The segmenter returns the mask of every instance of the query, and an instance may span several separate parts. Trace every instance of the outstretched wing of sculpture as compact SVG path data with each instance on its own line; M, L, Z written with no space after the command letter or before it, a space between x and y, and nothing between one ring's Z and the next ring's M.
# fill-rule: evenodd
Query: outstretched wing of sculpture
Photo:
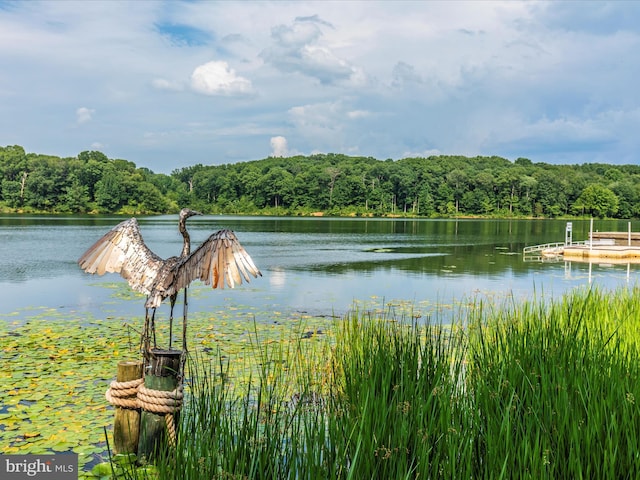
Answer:
M250 276L257 277L262 275L249 255L242 246L234 233L230 230L220 230L212 235L190 255L186 258L181 260L177 269L174 287L176 292L185 287L194 280L198 279L214 288L224 288L225 284L229 287L233 288L244 281L249 282Z
M133 290L149 295L152 290L157 277L165 262L162 258L153 253L145 244L140 233L138 222L134 217L117 225L101 238L82 255L78 261L81 268L88 273L95 273L102 275L107 272L112 273L118 273L127 280Z

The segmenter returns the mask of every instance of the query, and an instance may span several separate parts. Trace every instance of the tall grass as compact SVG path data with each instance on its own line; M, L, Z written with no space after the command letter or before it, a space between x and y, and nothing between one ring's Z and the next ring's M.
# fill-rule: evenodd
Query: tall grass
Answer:
M185 479L304 478L296 472L309 469L312 473L315 463L322 464L317 453L322 451L327 436L323 432L324 418L321 414L323 379L327 345L300 340L292 342L263 343L255 336L252 353L244 359L258 367L255 379L235 385L227 363L207 364L196 358L189 362L188 401L183 413L176 447L165 452L165 456L156 459L158 478ZM302 338L297 330L294 336Z
M637 478L640 471L640 414L636 400L640 394L640 364L637 346L640 305L637 289L633 294L623 290L613 294L596 290L568 294L562 300L548 304L534 302L508 308L478 309L475 330L471 333L468 380L469 391L472 396L474 423L475 470L485 478Z
M427 324L420 326L414 322L396 322L384 317L371 317L353 312L338 328L339 332L333 360L335 379L332 414L329 421L331 439L335 444L342 470L341 478L432 478L457 476L471 461L471 443L469 417L465 415L466 403L459 380L465 351L460 332L456 329Z
M534 301L517 304L493 305L478 301L469 316L450 326L393 318L388 315L354 311L336 323L332 337L309 344L304 339L265 345L255 339L255 359L260 368L252 383L238 392L221 365L211 366L199 361L191 363L190 397L182 417L177 447L156 462L160 479L272 479L545 478L637 478L640 474L640 357L637 344L640 315L640 290L609 292L581 291L551 302Z

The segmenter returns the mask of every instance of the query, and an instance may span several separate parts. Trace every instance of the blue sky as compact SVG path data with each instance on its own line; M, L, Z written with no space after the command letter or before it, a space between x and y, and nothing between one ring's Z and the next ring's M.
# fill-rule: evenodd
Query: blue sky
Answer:
M29 152L72 157L85 150L100 150L111 158L123 158L162 174L198 163L208 165L260 159L272 155L331 153L370 156L381 159L446 154L502 156L511 160L523 156L537 162L570 164L592 162L638 164L640 154L640 2L438 1L245 2L153 1L136 2L0 1L0 145L22 145Z

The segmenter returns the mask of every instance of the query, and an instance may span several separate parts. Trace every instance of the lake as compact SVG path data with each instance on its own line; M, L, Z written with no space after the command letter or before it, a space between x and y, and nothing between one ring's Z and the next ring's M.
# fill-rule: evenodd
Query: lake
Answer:
M476 220L245 217L205 216L191 218L188 223L193 249L219 228L233 229L264 275L233 290L212 290L196 282L190 290L189 311L237 311L239 315L252 315L259 321L270 321L273 317L309 315L327 316L343 314L355 305L409 304L416 314L425 315L442 306L452 306L480 296L495 299L508 298L557 297L575 288L593 285L612 289L636 284L639 278L640 265L617 265L558 262L525 262L522 254L523 246L564 241L566 221L556 220ZM0 215L0 320L22 323L31 319L46 319L48 314L70 313L100 318L144 316L144 297L130 293L125 281L115 273L100 277L83 273L76 264L77 258L99 238L124 218L113 216L36 216ZM180 254L182 239L177 230L177 215L139 217L142 234L148 246L162 257ZM594 229L602 231L627 231L627 221L594 221ZM588 239L589 220L573 220L573 240Z

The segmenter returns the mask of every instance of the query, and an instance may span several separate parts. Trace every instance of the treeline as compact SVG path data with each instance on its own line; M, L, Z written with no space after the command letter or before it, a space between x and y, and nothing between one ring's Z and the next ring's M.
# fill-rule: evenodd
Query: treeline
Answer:
M186 205L209 213L307 215L319 212L330 215L410 215L431 217L464 215L553 217L571 215L622 218L640 218L640 166L586 163L581 165L552 165L519 158L513 162L500 157L433 156L426 158L408 158L395 161L331 154L275 158L213 166L196 165L176 170L169 175L157 174L130 161L108 158L99 151L85 151L72 158L26 153L21 146L0 147L0 209L7 211L70 213L171 213Z

